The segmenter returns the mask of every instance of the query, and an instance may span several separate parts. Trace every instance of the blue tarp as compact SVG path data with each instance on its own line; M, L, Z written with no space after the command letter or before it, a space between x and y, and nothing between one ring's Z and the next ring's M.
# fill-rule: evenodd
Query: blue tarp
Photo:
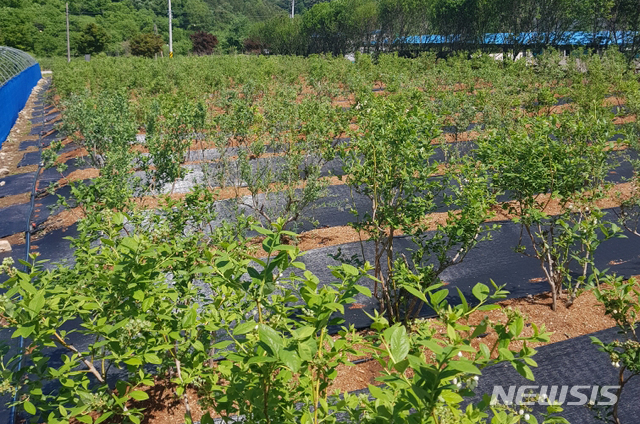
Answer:
M38 82L41 77L40 65L36 63L8 81L0 89L0 145L5 141L18 116L19 112L22 110L28 99L33 88Z

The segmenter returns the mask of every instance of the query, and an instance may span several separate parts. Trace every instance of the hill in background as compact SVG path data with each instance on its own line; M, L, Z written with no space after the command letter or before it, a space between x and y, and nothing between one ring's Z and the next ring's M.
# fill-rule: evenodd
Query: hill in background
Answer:
M178 54L187 53L191 48L189 34L200 29L217 35L222 51L240 50L248 29L252 23L287 13L292 5L286 0L172 0L174 51ZM107 45L104 53L115 55L126 53L128 40L140 33L158 32L168 43L168 8L166 0L125 0L121 1L99 0L71 0L69 4L70 22L70 34L72 55L82 54L81 42L82 34L90 23L97 24L99 33L104 29ZM65 2L61 0L0 0L0 44L25 50L39 57L60 56L66 54ZM296 2L296 13L301 12L312 5L314 0Z

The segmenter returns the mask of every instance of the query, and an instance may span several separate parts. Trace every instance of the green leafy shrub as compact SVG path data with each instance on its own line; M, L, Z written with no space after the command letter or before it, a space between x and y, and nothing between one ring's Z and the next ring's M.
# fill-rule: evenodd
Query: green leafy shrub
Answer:
M582 120L568 114L532 119L523 119L514 129L498 132L481 140L477 157L491 169L493 186L498 192L508 194L508 201L503 203L503 207L521 227L523 236L515 250L538 259L551 289L555 311L557 299L566 285L569 289L568 304L572 304L580 286L586 284L595 250L602 240L615 236L620 230L615 223L604 221L604 213L596 206L596 201L604 196L607 186L605 178L612 165L611 156L607 149L612 128L611 120L595 112ZM570 264L574 261L581 267L582 275L574 282L569 272ZM531 243L529 248L524 245L524 238ZM551 204L553 212L548 211Z
M129 46L131 50L131 54L148 58L153 58L155 54L157 54L161 52L164 45L164 40L159 35L151 33L141 33L132 38L129 42Z

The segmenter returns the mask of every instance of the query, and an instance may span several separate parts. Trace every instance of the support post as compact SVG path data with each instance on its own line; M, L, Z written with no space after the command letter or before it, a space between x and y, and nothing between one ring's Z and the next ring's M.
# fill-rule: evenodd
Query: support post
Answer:
M70 40L69 19L69 14L68 1L66 4L66 28L67 48L67 60L69 64L70 62Z
M157 35L158 35L157 25L154 22L154 34ZM158 57L158 53L155 53L154 58L156 61Z
M169 28L169 57L172 58L173 56L173 52L172 31L172 15L171 0L168 0L168 8Z

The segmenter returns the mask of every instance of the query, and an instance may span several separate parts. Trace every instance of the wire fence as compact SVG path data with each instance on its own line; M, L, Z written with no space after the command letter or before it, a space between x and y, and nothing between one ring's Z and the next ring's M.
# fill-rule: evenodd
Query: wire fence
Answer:
M37 63L33 57L23 51L8 47L0 46L0 87L4 86L6 83L21 72Z

